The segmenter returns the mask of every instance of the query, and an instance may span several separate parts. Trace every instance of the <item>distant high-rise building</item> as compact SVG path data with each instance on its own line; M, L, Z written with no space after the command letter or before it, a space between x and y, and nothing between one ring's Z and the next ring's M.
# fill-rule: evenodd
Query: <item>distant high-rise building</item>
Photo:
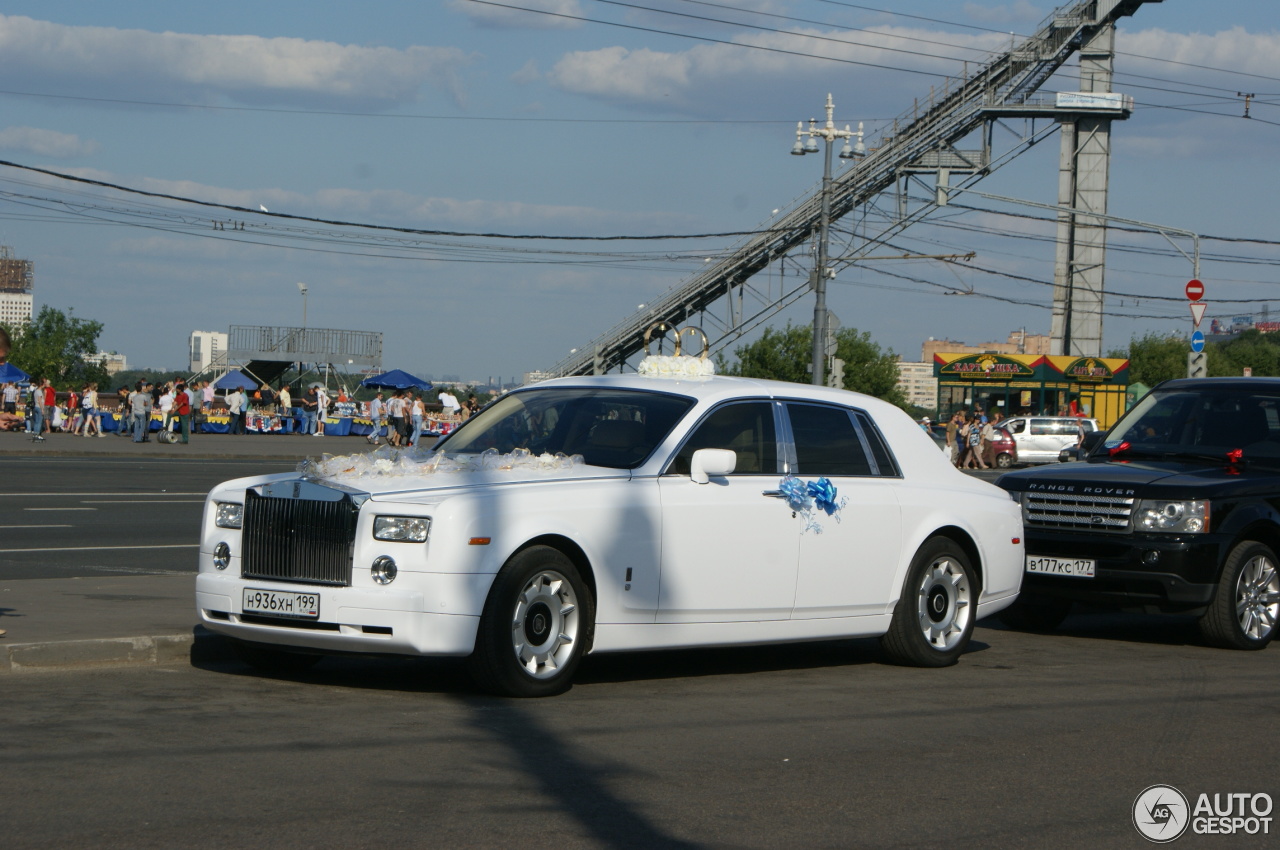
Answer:
M0 245L0 324L15 328L30 322L33 316L33 261L15 259L12 248Z
M189 351L190 372L201 372L220 359L225 359L225 355L228 349L228 342L229 336L227 332L200 331L193 331L190 338Z

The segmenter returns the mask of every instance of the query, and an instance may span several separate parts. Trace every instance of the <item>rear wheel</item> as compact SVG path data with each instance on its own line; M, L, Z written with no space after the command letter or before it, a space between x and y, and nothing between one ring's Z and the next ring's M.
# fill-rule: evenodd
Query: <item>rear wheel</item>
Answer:
M485 604L470 665L473 678L485 689L504 696L535 697L555 695L568 689L581 657L589 645L594 625L594 602L575 565L562 552L547 546L534 546L517 553L498 573Z
M1005 469L1010 468L1013 464L1013 457L1008 453L999 453L995 459L995 464L998 468Z
M1248 650L1262 649L1270 643L1275 633L1277 618L1280 614L1280 576L1277 572L1277 557L1270 547L1255 541L1244 541L1236 546L1226 558L1212 602L1198 623L1202 634L1209 643L1220 647Z
M917 553L908 572L902 595L895 609L889 630L881 639L882 646L894 662L911 666L938 667L954 664L967 646L973 629L978 588L975 574L963 549L948 537L934 537L927 541Z
M1073 603L1069 601L1030 595L1019 597L1014 604L1000 613L1002 622L1014 629L1036 632L1046 632L1056 630L1071 612Z

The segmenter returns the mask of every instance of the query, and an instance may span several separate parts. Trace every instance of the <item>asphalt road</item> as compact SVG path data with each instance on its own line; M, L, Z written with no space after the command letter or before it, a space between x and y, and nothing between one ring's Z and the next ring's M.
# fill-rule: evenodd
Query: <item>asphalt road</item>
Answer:
M0 847L334 847L1145 847L1131 821L1134 798L1152 784L1169 783L1187 794L1280 793L1269 742L1276 726L1280 646L1255 654L1203 647L1189 620L1080 613L1055 635L1023 634L980 623L970 651L952 669L918 670L889 666L873 641L588 657L571 692L545 701L508 701L477 695L460 664L406 659L326 659L304 677L262 677L238 662L8 676L0 686L0 764L7 783L0 823ZM215 482L243 474L291 469L295 461L2 458L0 578L191 572L202 495ZM1268 836L1183 836L1176 847L1274 847L1274 828Z
M1277 651L1234 653L1200 647L1189 623L1151 618L1075 617L1059 636L1031 635L980 627L973 649L952 669L918 670L885 665L874 640L588 658L572 691L560 697L528 702L475 696L459 664L421 661L327 659L302 678L264 677L237 663L18 676L6 680L0 722L0 758L7 787L0 841L6 848L65 847L189 848L582 847L1149 847L1130 822L1133 800L1150 784L1169 783L1194 800L1199 793L1280 793L1270 743L1276 720ZM1274 847L1275 835L1232 838L1185 835L1176 847Z
M181 572L194 574L203 498L216 483L235 477L292 470L298 462L266 459L138 459L115 457L5 457L0 460L0 580Z

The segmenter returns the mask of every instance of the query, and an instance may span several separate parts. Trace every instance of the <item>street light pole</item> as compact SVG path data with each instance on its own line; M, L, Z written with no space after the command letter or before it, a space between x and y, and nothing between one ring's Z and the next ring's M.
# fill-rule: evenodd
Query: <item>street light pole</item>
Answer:
M302 326L305 331L307 323L307 300L308 288L306 284L302 282L298 282L297 285L301 294L303 302L303 317Z
M834 141L839 138L845 139L845 144L839 155L841 159L851 159L865 155L862 124L856 133L851 131L847 124L844 130L836 129L833 119L834 108L832 95L828 93L826 103L826 123L820 126L811 118L807 131L799 121L796 132L796 141L791 152L794 156L818 152L816 138L825 140L825 150L817 256L811 279L811 285L815 293L812 359L812 385L824 385L824 369L829 333L829 315L826 305L826 286L831 273L828 265L832 188L832 153ZM849 139L857 136L857 147L850 146Z

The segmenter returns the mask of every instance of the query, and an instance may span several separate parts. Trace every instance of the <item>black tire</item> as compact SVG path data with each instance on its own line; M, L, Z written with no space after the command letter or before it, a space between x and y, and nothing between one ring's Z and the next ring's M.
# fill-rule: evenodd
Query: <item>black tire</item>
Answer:
M952 539L940 536L928 539L916 554L908 571L901 596L895 608L889 629L881 639L881 645L892 661L899 664L921 667L942 667L954 664L966 648L974 627L979 589L977 578L964 550Z
M1207 611L1199 620L1199 628L1206 641L1217 647L1245 650L1259 650L1265 648L1275 635L1277 616L1280 612L1280 578L1276 572L1279 561L1271 548L1256 541L1243 541L1233 548L1224 563L1214 595Z
M501 568L488 594L477 633L475 649L468 662L473 678L482 689L499 695L514 697L545 697L567 691L584 652L590 648L594 628L595 602L574 564L559 550L546 546L534 546L518 552Z
M996 468L1007 469L1013 466L1013 457L1008 453L999 453L995 459L995 464Z
M1011 606L1000 612L1000 619L1005 625L1018 630L1034 632L1050 632L1058 628L1071 612L1073 605L1071 601L1031 595L1020 596Z
M260 671L272 674L295 674L305 672L318 663L322 656L317 654L293 652L266 644L236 639L232 645L235 653L243 662Z

